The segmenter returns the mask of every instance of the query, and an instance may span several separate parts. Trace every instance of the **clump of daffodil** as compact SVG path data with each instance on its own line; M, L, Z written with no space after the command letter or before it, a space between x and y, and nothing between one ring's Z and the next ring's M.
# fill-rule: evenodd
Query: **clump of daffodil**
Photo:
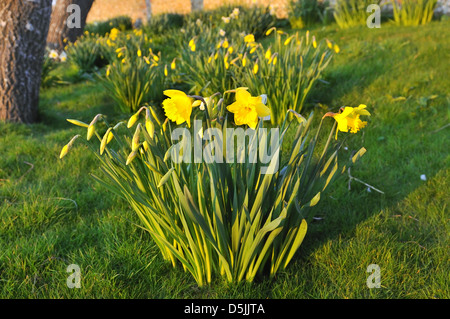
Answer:
M327 112L322 118L328 117L332 117L336 120L337 124L336 136L335 137L337 140L338 131L344 132L348 132L350 129L350 133L357 133L361 129L366 126L367 122L360 119L361 114L362 115L368 116L372 115L365 109L367 106L362 104L355 108L351 107L345 107L341 108L339 113Z
M187 96L184 92L177 90L169 89L171 90L166 90L162 93L170 98L168 98L163 101L163 107L166 117L177 124L181 124L186 122L190 128L190 119L192 111L193 105L193 98Z
M234 120L236 125L243 125L247 124L250 128L255 129L258 122L258 117L265 117L270 115L271 113L270 109L262 102L262 97L260 96L253 97L247 90L247 88L242 87L235 90L236 101L228 106L227 105L227 110L234 114Z

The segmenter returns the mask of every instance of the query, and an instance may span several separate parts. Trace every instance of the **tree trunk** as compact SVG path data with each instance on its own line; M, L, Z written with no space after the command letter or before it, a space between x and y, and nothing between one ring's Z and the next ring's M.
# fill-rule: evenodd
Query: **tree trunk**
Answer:
M0 0L0 121L7 121L29 123L34 122L37 118L42 65L52 7L51 0Z
M64 40L65 39L70 42L74 42L83 32L86 22L87 16L94 0L57 0L52 12L50 25L47 40L47 44L51 49L61 50L65 47ZM68 25L67 23L69 19L69 23L74 23L74 25ZM77 5L78 7L72 5Z

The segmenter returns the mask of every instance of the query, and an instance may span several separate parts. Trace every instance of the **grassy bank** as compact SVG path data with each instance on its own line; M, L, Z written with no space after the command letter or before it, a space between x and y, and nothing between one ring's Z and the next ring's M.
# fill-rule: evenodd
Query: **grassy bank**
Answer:
M448 21L417 27L398 27L383 25L381 29L357 28L341 31L334 25L314 30L318 37L327 37L339 43L341 51L326 71L325 82L320 82L309 101L319 116L329 109L335 111L342 105L355 106L366 104L372 115L366 128L359 134L346 139L348 156L363 145L368 151L351 171L351 175L383 192L379 192L353 179L349 187L349 175L345 172L316 207L316 216L295 259L285 271L273 279L259 278L252 284L227 285L218 280L210 286L199 289L193 279L179 267L175 270L162 259L147 233L136 226L137 218L127 204L102 188L88 174L97 170L95 158L79 143L63 161L59 160L59 152L72 136L85 131L71 125L64 119L73 118L88 121L98 112L115 119L123 118L101 86L92 80L79 80L75 83L42 90L40 105L40 122L32 125L0 124L0 298L449 298L449 196L449 135L450 79L447 74L450 67L450 25ZM66 284L68 264L78 264L81 270L81 289L69 289ZM366 286L367 268L371 263L380 266L381 289L370 289ZM73 77L72 71L63 65L55 71L69 80Z

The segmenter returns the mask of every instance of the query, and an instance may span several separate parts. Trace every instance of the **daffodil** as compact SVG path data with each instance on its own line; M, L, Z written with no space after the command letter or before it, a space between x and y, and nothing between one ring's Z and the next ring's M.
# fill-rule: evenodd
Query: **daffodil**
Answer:
M338 45L336 44L334 44L334 48L333 46L335 53L339 53L340 51L340 49Z
M251 43L255 42L255 39L253 34L249 34L244 37L244 42L247 43Z
M268 60L270 60L272 55L271 50L269 47L265 54L265 58Z
M60 155L60 159L61 159L69 152L72 147L74 142L80 135L75 135L69 142L69 143L64 146L61 151Z
M170 89L163 92L168 98L163 101L163 108L165 112L166 117L177 124L181 124L186 122L190 128L190 119L192 111L193 105L193 99L185 94L184 92L177 90Z
M236 101L228 106L227 110L234 114L234 120L236 125L243 125L247 124L250 128L255 129L258 122L258 117L265 117L271 114L270 110L262 101L262 97L260 96L254 97L248 92L246 88L241 87L236 89Z
M61 53L59 57L61 62L65 62L67 59L67 55L65 51L61 52Z
M253 68L253 73L256 74L258 73L259 67L257 63L256 62Z
M265 34L267 36L271 34L273 30L277 30L276 29L275 27L271 27L273 28L268 29Z
M188 44L191 50L191 51L195 52L196 48L196 45L194 39L191 39Z
M229 43L227 39L226 37L222 44L222 47L226 49L227 47L228 49Z
M272 64L275 65L276 65L277 61L277 55L275 55L275 57L273 59Z
M290 42L292 40L293 36L292 36L288 38L287 38L284 43L285 46L287 46Z
M357 133L361 129L366 126L367 122L360 119L360 115L364 115L368 116L372 115L364 108L367 106L362 104L355 108L351 107L345 107L341 108L340 113L327 112L322 118L329 117L333 117L336 121L338 126L337 127L336 134L335 138L337 139L338 131L347 132L350 130L350 133Z
M174 70L175 70L176 66L176 61L175 63L176 59L177 58L174 58L171 64L171 69Z
M51 50L48 56L52 59L58 59L59 56L56 50Z

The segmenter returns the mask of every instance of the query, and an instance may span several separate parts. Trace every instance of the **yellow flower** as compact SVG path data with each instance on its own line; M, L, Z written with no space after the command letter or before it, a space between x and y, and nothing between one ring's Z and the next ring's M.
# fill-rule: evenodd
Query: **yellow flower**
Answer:
M232 54L234 49L233 48L231 45L228 49L229 54Z
M341 52L340 51L340 49L338 45L336 44L334 44L334 51L337 53Z
M257 73L259 69L259 67L257 63L256 62L253 68L253 73L256 74L257 74Z
M287 38L284 43L285 46L287 46L290 42L292 40L293 36L292 36L288 38Z
M184 92L177 90L170 89L163 92L168 98L163 101L163 108L165 112L166 117L177 124L181 124L186 122L190 128L190 118L192 111L192 107L193 99L185 94Z
M78 120L72 119L65 119L69 122L75 125L83 127L87 127L86 128L90 126L88 124Z
M142 53L143 52L139 49L137 52L137 56L140 57L141 57Z
M246 88L241 87L236 89L236 101L228 106L227 110L234 114L234 120L236 125L243 125L247 124L250 128L255 129L258 122L258 117L265 117L271 114L270 110L267 106L263 104L261 95L253 98Z
M273 30L277 30L275 29L277 28L274 27L270 28L270 29L266 31L265 35L267 36L271 34Z
M165 65L164 70L164 74L167 78L168 74L167 65Z
M274 64L272 65L276 65L277 61L277 54L273 59L272 63Z
M227 39L226 37L222 44L222 47L226 49L227 47L228 49L229 43Z
M272 55L270 47L266 52L265 54L265 58L268 60L270 60Z
M116 28L112 28L114 29L111 29L109 36L109 38L113 41L115 41L120 31Z
M243 58L242 61L242 66L245 67L246 65L247 60L246 55L246 53L245 53Z
M71 149L74 142L80 135L75 135L69 142L69 143L64 146L61 151L60 155L60 159L62 159L69 151Z
M314 48L317 48L317 43L314 35L312 38L313 39L312 44Z
M335 138L337 138L338 131L347 132L350 130L351 133L356 133L362 128L366 126L367 122L360 120L360 116L363 115L369 116L371 115L365 108L367 106L362 104L355 108L351 107L347 107L341 108L340 113L334 113L330 112L325 114L322 118L329 117L333 117L337 122L338 128L337 126L336 134Z
M196 48L196 45L194 39L192 39L188 42L190 43L188 44L191 50L191 51L195 52Z
M249 34L244 37L244 42L247 43L251 43L255 42L255 39L253 34Z
M174 70L175 70L176 66L175 60L177 59L175 58L174 58L171 64L171 69Z
M333 47L332 43L327 39L325 39L328 47L330 49L334 48Z

